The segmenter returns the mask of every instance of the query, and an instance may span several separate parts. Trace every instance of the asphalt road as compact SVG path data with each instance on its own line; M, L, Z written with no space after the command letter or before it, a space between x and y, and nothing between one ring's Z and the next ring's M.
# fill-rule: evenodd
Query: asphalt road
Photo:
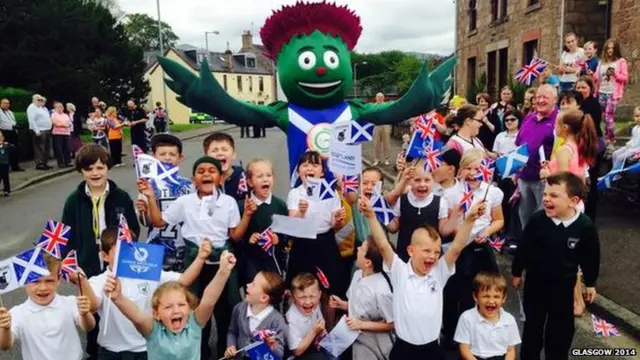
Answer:
M74 189L81 180L80 174L74 173L35 186L14 194L10 199L0 199L0 229L2 229L2 237L0 241L0 259L9 257L30 247L42 230L44 220L48 218L59 219L66 196ZM276 178L275 195L285 199L288 191L288 168L285 138L281 132L276 130L268 131L268 138L254 139L240 139L238 129L230 131L236 140L238 159L242 159L244 163L255 157L261 157L269 159L274 163ZM589 317L585 316L576 321L576 334L574 338L574 348L614 348L633 347L640 350L640 343L624 334L620 337L608 338L597 337L592 331ZM135 179L129 156L124 159L130 163L125 167L113 169L109 177L129 192L132 197L136 197ZM184 145L185 159L180 172L185 176L189 176L192 163L202 154L201 138L186 141ZM22 289L1 296L5 306L10 308L24 301L26 296ZM505 309L518 318L519 314L516 293L510 289ZM18 346L10 351L0 353L0 360L21 359ZM64 283L59 291L64 294L71 294L76 290ZM507 262L501 264L504 270L507 266Z

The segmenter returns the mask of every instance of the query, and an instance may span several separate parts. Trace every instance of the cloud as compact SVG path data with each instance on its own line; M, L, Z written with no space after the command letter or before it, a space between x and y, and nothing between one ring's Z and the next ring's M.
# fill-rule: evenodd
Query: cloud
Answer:
M451 0L335 0L339 4L346 4L360 16L364 30L356 50L362 52L377 52L385 50L396 50L448 54L454 51L454 30L455 6ZM232 50L237 51L241 45L240 37L244 30L252 30L255 36L253 42L260 42L258 34L261 26L272 11L286 4L294 4L296 0L235 0L227 2L216 2L209 0L161 0L161 19L170 24L182 43L204 47L205 43L204 31L219 31L220 35L209 35L209 46L211 50L224 51L228 41ZM118 0L119 4L125 13L146 13L157 19L156 0Z

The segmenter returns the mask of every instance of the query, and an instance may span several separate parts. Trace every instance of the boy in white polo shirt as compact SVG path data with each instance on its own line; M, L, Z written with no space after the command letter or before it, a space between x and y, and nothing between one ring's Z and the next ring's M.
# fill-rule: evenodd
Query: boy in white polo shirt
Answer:
M192 180L197 192L179 197L165 210L161 211L156 202L154 192L147 181L138 179L138 190L147 197L149 206L149 217L154 227L162 227L168 224L182 223L182 236L185 241L198 245L204 237L213 244L213 249L194 285L193 291L199 298L218 270L220 256L224 250L234 251L230 240L241 241L256 207L248 208L250 202L246 202L242 219L235 199L219 190L223 180L221 162L209 156L202 156L193 165ZM223 357L226 349L226 337L230 322L233 308L241 300L238 286L237 271L233 270L215 307L214 314L218 336L217 351L217 358ZM202 330L201 357L208 359L211 353L208 342L211 329L210 321ZM191 259L185 257L185 266L189 265Z
M443 303L443 289L449 277L455 273L455 262L467 243L474 221L486 210L483 202L476 204L467 214L466 218L459 228L454 240L444 255L440 259L441 247L440 236L435 228L428 226L417 228L412 234L408 248L409 262L405 263L396 255L386 237L383 229L375 217L370 200L363 197L359 200L360 210L368 220L371 230L371 235L382 254L386 271L390 272L393 289L393 305L394 321L397 338L388 359L392 360L419 359L431 359L444 360L444 354L438 342L441 328Z
M113 275L112 268L116 253L117 228L108 228L101 234L101 256L109 265L105 272L89 279L95 295L95 307L100 317L100 331L97 340L99 346L98 353L98 360L147 360L146 341L140 334L135 327L104 294L104 288L107 278ZM160 282L120 278L122 292L141 309L151 315L151 297L156 288L163 283L170 281L177 281L188 287L198 276L204 264L205 260L211 252L211 243L203 240L199 250L199 257L182 273L162 271ZM108 323L104 319L107 306L109 306L110 317Z
M465 360L515 360L516 356L515 346L521 342L518 328L514 317L502 308L506 300L506 281L500 273L486 272L481 272L474 278L473 289L473 296L477 306L466 311L460 316L454 339L459 345L461 358Z
M90 301L88 296L64 296L57 294L57 289L60 282L59 277L60 261L45 254L45 259L50 275L42 277L32 283L26 285L25 288L28 298L24 303L14 307L9 311L4 307L0 308L0 349L7 350L11 348L16 340L20 342L22 359L27 360L79 360L84 357L84 353L76 326L85 331L91 331L95 326L95 319L90 310ZM89 286L84 286L83 291L90 290Z

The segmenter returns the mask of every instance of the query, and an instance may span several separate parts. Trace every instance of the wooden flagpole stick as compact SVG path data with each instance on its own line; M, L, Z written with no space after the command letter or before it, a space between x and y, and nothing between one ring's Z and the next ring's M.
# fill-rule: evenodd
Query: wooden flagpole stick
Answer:
M81 275L78 271L77 273L78 277L78 286L79 288L80 296L84 296L82 286L82 273Z
M490 186L492 185L488 183L487 184L487 188L484 195L483 200L483 202L486 201L486 200Z
M240 349L236 350L236 355L249 349L255 347L257 343L264 343L264 341L256 341ZM229 359L225 356L224 356L221 358L217 360L222 360Z

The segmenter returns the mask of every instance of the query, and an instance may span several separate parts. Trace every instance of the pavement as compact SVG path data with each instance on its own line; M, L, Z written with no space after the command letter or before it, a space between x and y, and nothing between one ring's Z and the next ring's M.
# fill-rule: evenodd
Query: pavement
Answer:
M0 222L4 236L0 242L0 259L7 258L32 246L32 242L41 232L44 219L51 217L58 218L62 211L62 207L67 195L82 181L80 175L74 173L58 176L27 187L15 192L13 196L7 199L0 199ZM244 163L255 157L263 157L273 161L276 176L274 194L285 200L289 190L288 171L288 162L276 159L286 159L287 153L285 137L281 131L274 129L267 130L267 137L259 139L240 139L238 128L226 128L236 141L238 160L242 159ZM629 348L640 349L640 342L624 330L620 336L603 338L593 333L588 315L576 320L576 331L573 344L574 348ZM190 176L189 170L191 165L202 152L201 143L202 137L212 131L224 129L224 124L206 129L201 129L196 133L182 133L177 135L184 137L197 136L184 141L184 151L185 157L181 171L182 176ZM133 197L137 196L134 173L131 166L111 169L109 177ZM10 308L23 302L26 297L24 290L19 289L1 296L5 307ZM515 291L510 288L505 309L511 313L518 319L519 307ZM18 345L10 351L0 353L0 360L16 360L21 358ZM62 284L59 290L62 295L74 294L78 290L66 284ZM503 271L507 270L509 262L507 258L499 258L499 262ZM365 155L369 152L369 144L364 145ZM455 359L455 354L450 352L447 359ZM388 172L393 169L386 167L384 171ZM85 338L82 334L83 343Z

